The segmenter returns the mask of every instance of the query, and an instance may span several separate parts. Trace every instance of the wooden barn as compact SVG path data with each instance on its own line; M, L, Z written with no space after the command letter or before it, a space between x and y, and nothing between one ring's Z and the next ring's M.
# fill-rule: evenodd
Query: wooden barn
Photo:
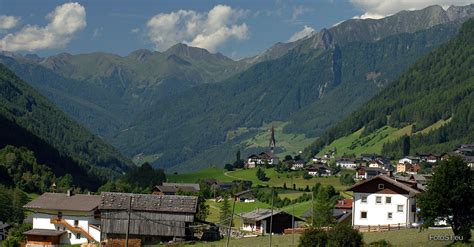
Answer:
M192 232L188 226L193 222L197 208L197 197L193 196L164 195L117 193L107 192L101 194L101 201L99 207L101 211L101 217L102 239L111 242L126 239L127 227L129 230L129 239L135 241L139 240L143 244L153 244L165 241L181 239L192 237Z

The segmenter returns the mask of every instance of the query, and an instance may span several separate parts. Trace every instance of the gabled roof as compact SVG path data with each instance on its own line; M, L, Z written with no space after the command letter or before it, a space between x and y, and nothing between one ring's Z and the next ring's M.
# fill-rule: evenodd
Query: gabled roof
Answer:
M246 190L236 193L235 195L236 197L241 196L245 194L249 193L253 194L253 190L251 189L247 190Z
M65 233L66 233L66 231L62 231L47 229L32 229L23 233L25 235L42 236L60 236Z
M403 190L408 192L410 194L417 194L421 193L420 191L413 188L403 183L396 181L396 180L385 175L379 175L367 180L362 181L354 185L347 189L345 190L348 191L356 191L360 186L368 184L375 180L380 179L397 187Z
M273 210L273 214L271 209L259 209L259 208L251 212L243 213L241 216L242 218L250 220L259 221L268 218L273 215L282 214L286 214L290 215L290 214L281 210ZM303 220L296 216L294 216L295 221L301 221Z
M109 192L101 193L99 209L102 210L128 210L131 201L131 209L135 211L165 212L188 213L196 213L197 207L197 196L191 196L165 195L143 194L119 193Z
M95 210L99 206L100 200L100 196L94 195L78 194L74 194L70 196L66 194L60 193L44 193L44 194L30 202L23 207L34 210L40 209L47 210L70 211L76 211L87 212Z
M165 182L161 185L165 186L169 186L182 187L191 187L198 191L200 190L200 185L196 183L165 183Z

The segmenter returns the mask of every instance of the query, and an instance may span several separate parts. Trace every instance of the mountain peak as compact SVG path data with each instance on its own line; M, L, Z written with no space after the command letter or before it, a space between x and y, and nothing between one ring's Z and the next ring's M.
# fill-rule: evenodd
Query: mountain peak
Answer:
M181 43L177 43L164 52L168 55L174 55L195 59L202 59L211 56L220 59L227 60L231 60L231 59L225 56L220 53L211 53L207 50L203 48L197 47L189 46L186 44Z
M139 49L130 53L127 57L134 60L141 62L143 62L142 63L147 61L149 57L153 55L153 52L147 49Z

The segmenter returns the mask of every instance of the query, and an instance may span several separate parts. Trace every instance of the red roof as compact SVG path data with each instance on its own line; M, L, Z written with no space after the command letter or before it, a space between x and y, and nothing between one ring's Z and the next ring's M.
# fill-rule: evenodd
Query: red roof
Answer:
M345 198L347 199L338 200L335 206L335 208L340 209L352 209L352 205L353 201L351 198Z

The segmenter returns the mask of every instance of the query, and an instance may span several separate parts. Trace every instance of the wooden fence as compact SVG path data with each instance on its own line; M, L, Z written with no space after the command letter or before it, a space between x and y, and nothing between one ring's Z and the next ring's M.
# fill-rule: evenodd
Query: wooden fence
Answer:
M374 225L362 226L361 225L353 226L353 228L359 230L359 232L376 232L389 231L405 229L410 228L410 226L406 224L399 224L378 225Z

